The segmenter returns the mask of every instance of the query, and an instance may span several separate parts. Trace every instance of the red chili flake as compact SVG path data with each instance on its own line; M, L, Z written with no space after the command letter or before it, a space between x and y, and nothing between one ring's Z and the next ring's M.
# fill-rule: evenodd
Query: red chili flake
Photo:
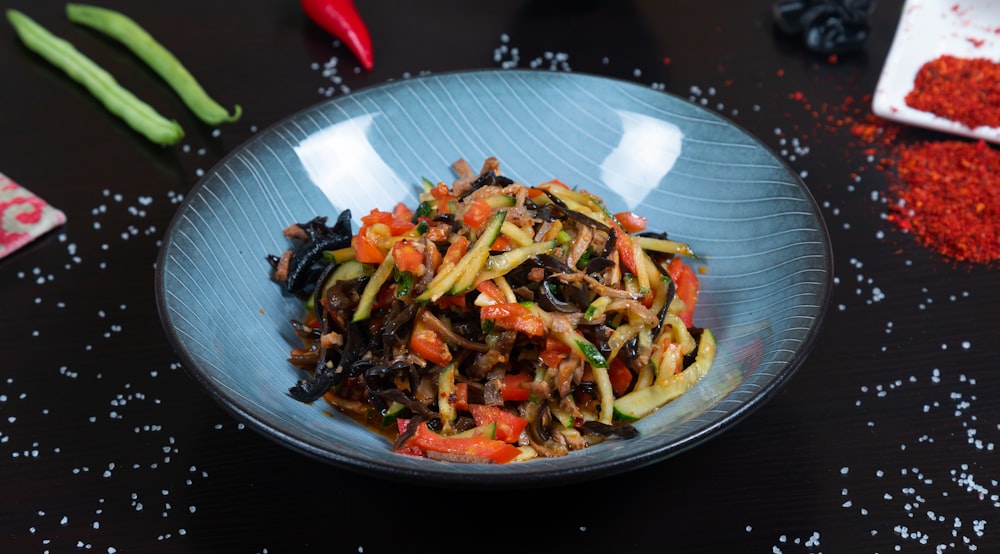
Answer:
M986 41L982 39L972 38L971 37L966 39L975 47L978 48L982 46L985 42Z
M849 174L851 181L859 181L864 173L871 170L885 173L890 185L884 193L887 201L889 220L916 239L918 243L952 260L986 264L1000 261L1000 171L1000 151L984 142L936 141L913 144L910 140L909 128L878 117L870 112L871 95L856 97L846 95L840 104L823 104L811 112L816 121L815 128L837 134L850 131L849 156L864 155L865 163ZM787 94L787 99L801 106L809 106L807 99L793 91Z
M981 126L995 127L1000 126L1000 63L984 58L964 58L948 55L943 55L924 64L918 72L912 89L905 98L906 105L965 125L970 128Z
M884 147L890 147L895 141L896 137L901 129L899 126L891 124L873 115L869 114L860 121L855 122L851 127L851 133L865 144L879 144ZM869 148L865 150L866 155L874 155L875 151Z
M666 65L670 65L672 61L670 57L664 57L662 61L663 64Z
M1000 260L1000 178L995 171L1000 165L1000 151L990 147L984 141L972 142L950 140L925 142L899 147L896 152L896 180L890 189L895 198L890 204L889 219L903 229L913 233L920 243L951 259L975 263L988 263Z

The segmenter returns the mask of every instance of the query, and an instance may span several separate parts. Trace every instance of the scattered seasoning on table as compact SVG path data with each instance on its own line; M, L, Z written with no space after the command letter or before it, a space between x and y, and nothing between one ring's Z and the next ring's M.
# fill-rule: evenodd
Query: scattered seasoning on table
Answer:
M893 164L891 153L895 147L898 135L903 128L898 125L892 124L870 113L853 122L850 128L853 136L857 138L864 148L864 152L876 170L884 171L890 168ZM868 96L865 101L867 105L872 100Z
M845 97L842 103L814 105L797 91L788 93L788 99L800 103L812 116L816 123L816 129L835 134L847 131L852 135L851 154L864 154L864 165L851 173L848 188L852 190L864 171L874 170L885 174L890 184L889 189L873 192L873 198L885 204L888 212L884 217L904 232L914 235L918 243L954 261L987 264L1000 260L1000 177L995 168L1000 167L1000 151L984 142L969 142L957 140L941 140L914 143L906 134L908 128L880 118L869 111L871 97Z
M1000 63L984 58L963 58L950 55L943 55L924 64L915 77L913 89L905 96L905 102L910 107L961 123L970 128L982 126L995 127L1000 126Z
M890 189L896 200L890 203L889 219L906 231L914 233L919 242L954 260L978 263L988 263L1000 259L1000 177L996 173L996 168L1000 168L1000 152L982 141L974 142L949 140L925 142L897 147L896 174L898 180Z

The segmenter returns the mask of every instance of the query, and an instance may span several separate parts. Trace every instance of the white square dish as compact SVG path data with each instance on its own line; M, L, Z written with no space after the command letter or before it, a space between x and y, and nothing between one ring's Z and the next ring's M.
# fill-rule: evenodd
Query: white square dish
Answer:
M907 106L905 96L913 89L914 79L924 64L946 54L962 58L985 58L1000 63L1000 3L996 0L908 0L904 6L894 39L882 70L873 98L872 109L875 114L886 119L948 133L1000 143L1000 127L982 126L972 129L960 123Z

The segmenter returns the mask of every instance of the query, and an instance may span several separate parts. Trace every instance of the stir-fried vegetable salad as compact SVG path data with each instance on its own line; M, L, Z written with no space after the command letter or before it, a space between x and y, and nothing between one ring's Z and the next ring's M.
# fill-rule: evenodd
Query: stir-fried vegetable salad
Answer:
M612 213L600 198L555 180L531 187L502 176L497 159L489 158L477 173L463 159L453 165L458 177L451 185L424 180L419 206L396 205L391 211L371 210L356 233L351 232L351 214L345 210L331 227L323 216L284 229L293 246L280 256L269 256L274 278L309 306L307 318L290 322L303 344L291 351L290 363L309 371L310 377L294 384L288 393L301 402L321 399L392 437L396 452L456 462L499 463L565 455L609 438L628 439L639 434L631 424L692 388L711 368L716 343L711 331L692 325L700 284L689 263L696 259L688 245L669 240L665 233L646 232L646 218L632 212Z

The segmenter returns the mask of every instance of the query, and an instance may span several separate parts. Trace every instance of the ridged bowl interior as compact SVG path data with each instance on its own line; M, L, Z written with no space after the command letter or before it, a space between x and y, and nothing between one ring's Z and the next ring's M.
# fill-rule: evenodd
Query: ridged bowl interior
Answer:
M189 194L171 224L157 265L156 292L162 322L187 371L220 403L249 426L284 445L350 470L409 482L477 486L537 486L595 478L647 465L699 444L730 427L770 397L801 366L818 332L832 289L832 259L829 238L816 203L798 176L757 139L722 117L685 100L632 83L582 74L526 71L485 71L432 75L384 84L314 105L262 131L211 169ZM388 441L322 405L304 405L288 397L287 388L303 375L286 362L290 348L299 344L287 321L302 316L302 307L271 281L265 254L279 254L289 246L281 231L290 224L351 209L356 221L373 208L388 209L400 200L414 206L421 177L451 182L450 164L461 157L477 168L487 156L498 156L504 175L529 185L555 178L603 197L614 211L632 209L648 217L650 228L691 244L705 269L695 325L711 328L719 342L714 369L694 389L637 424L641 436L627 441L608 441L566 457L499 466L451 464L393 454Z

